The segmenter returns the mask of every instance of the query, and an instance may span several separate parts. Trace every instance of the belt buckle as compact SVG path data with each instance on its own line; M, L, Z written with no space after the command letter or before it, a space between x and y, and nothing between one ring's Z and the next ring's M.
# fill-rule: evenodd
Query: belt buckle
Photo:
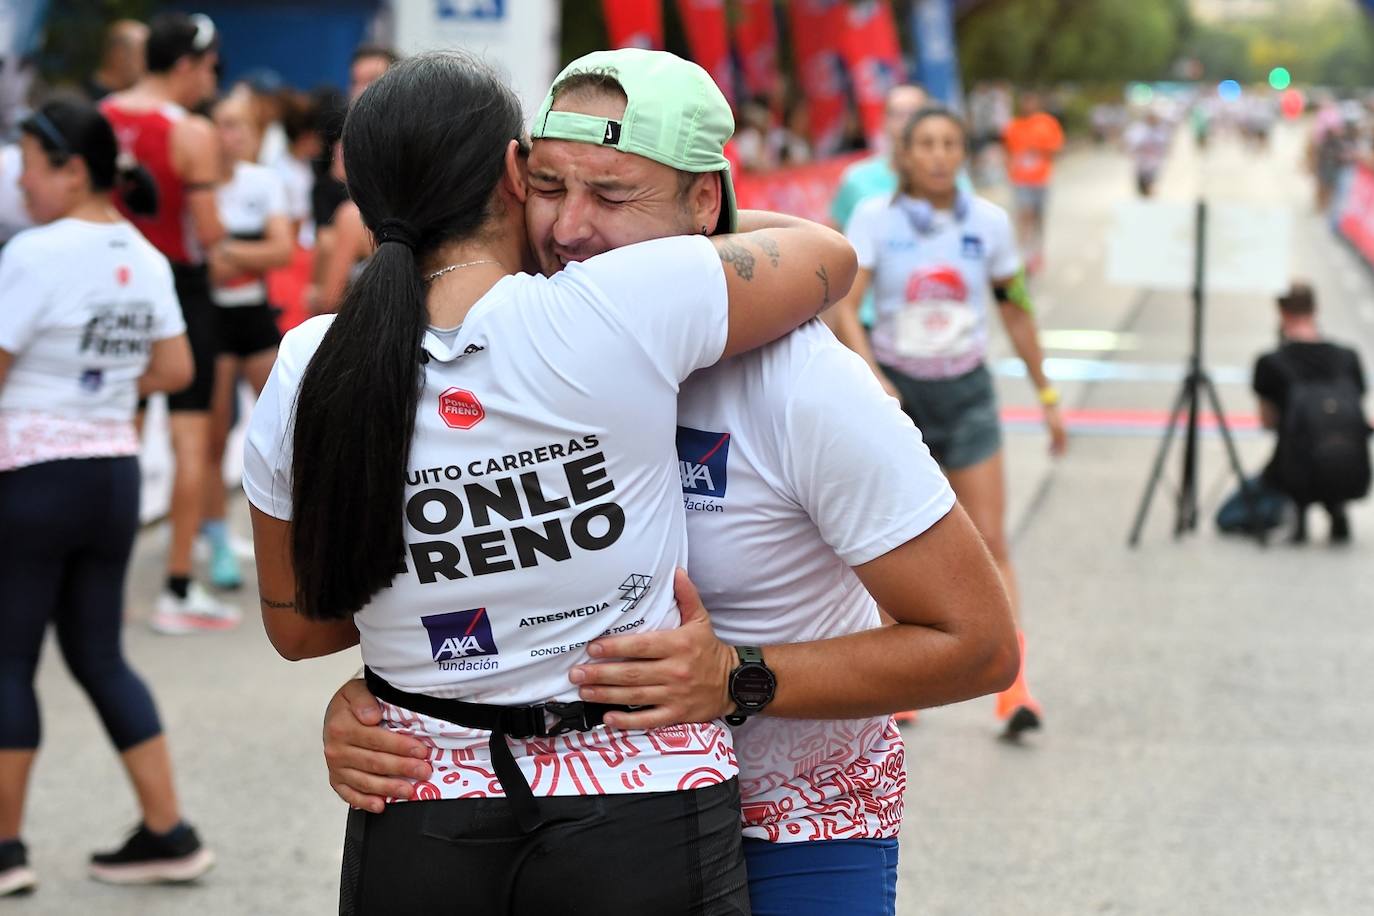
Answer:
M588 722L585 704L581 701L563 702L551 701L543 704L545 712L554 716L554 722L546 727L546 735L551 736L557 736L573 731L588 731L594 726Z

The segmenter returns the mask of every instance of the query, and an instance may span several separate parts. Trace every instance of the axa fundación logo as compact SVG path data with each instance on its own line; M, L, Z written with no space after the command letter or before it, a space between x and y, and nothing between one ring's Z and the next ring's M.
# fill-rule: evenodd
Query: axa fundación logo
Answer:
M648 593L651 587L653 576L645 574L631 574L620 586L621 596L624 600L621 610L622 614L634 610L640 602Z
M682 486L685 495L724 498L726 491L730 434L698 430L678 425L676 438Z
M494 659L482 660L483 656L497 656L499 652L486 608L477 608L422 617L421 622L427 631L433 660L444 670L487 670L498 666Z

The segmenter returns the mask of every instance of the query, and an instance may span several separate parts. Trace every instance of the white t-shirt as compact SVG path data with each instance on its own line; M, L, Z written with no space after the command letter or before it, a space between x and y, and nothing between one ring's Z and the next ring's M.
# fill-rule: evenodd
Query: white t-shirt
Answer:
M138 454L138 443L131 423L137 400L137 380L145 371L153 342L182 334L185 329L168 261L127 222L98 223L66 218L18 233L0 252L0 347L16 356L0 391L0 471L60 458L102 457Z
M877 319L870 338L876 359L882 364L919 379L942 379L960 376L982 364L987 355L992 280L1012 277L1022 266L1010 219L1003 209L979 197L968 196L962 218L949 211L930 211L929 206L901 195L870 198L857 206L845 232L857 253L859 267L872 271Z
M1153 124L1143 121L1136 121L1127 128L1123 139L1134 160L1137 171L1147 175L1155 175L1161 169L1168 154L1172 140L1172 128L1163 122Z
M677 394L682 379L719 358L727 336L727 294L721 262L708 239L681 236L630 246L569 267L553 278L520 275L504 278L470 310L451 343L431 331L424 340L429 355L407 473L404 571L355 616L365 663L401 690L508 706L578 698L569 670L588 659L584 645L602 634L673 628L679 621L671 583L675 567L687 565L686 536L674 442ZM722 782L736 773L728 729L718 722L641 733L601 730L513 744L536 796L673 790ZM255 507L279 519L291 518L291 416L301 375L335 317L322 315L289 332L250 423L245 452L244 488ZM421 798L500 794L491 773L485 734L391 709L387 727L425 737L436 748L436 775Z
M18 181L22 173L22 158L20 149L17 144L0 145L0 245L23 229L32 225Z
M315 179L309 163L301 161L288 153L277 160L272 167L281 179L285 190L286 198L286 212L289 218L301 224L301 233L298 239L304 247L309 247L313 239L313 226L308 226L312 217L311 198Z
M216 195L221 221L228 235L235 239L255 241L264 239L269 218L287 215L286 193L281 177L273 168L239 161L235 166L232 179L218 188ZM211 295L216 305L227 307L259 305L267 302L267 289L262 274L246 273L214 288Z
M817 320L779 341L695 374L683 387L679 400L678 455L691 549L689 570L721 639L735 645L768 645L823 639L880 626L877 605L850 568L875 559L925 531L951 509L956 497L913 425L859 357L838 343L829 329ZM903 745L894 723L887 715L856 720L809 721L762 716L734 729L746 835L775 842L896 836L900 826L905 778Z

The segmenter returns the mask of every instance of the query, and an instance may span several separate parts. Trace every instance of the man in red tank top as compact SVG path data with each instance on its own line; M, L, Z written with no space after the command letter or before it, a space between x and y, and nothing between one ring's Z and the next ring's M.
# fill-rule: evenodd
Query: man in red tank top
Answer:
M192 549L200 521L201 501L206 474L219 472L206 466L210 404L217 348L205 253L226 236L216 207L215 186L219 175L220 153L215 129L207 119L188 111L215 94L219 41L213 21L201 14L165 13L149 22L146 75L130 89L107 97L100 106L114 128L123 153L136 159L152 174L160 196L157 214L149 218L124 213L171 262L196 366L195 378L190 387L168 398L175 471L170 511L171 529L167 584L151 622L159 632L178 633L231 627L239 620L236 610L191 584Z

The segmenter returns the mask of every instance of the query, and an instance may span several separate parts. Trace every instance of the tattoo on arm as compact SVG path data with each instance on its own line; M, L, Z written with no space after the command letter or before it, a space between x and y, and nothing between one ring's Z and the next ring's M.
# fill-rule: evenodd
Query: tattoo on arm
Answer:
M778 268L780 263L780 249L776 242L771 238L765 235L758 236L758 244L770 261L774 268Z
M823 305L828 306L830 303L830 285L828 276L828 272L825 266L821 265L818 269L815 274L820 280L823 286Z
M261 604L265 607L273 609L294 609L296 606L294 601L276 601L265 597L261 597Z
M733 241L724 241L719 246L719 254L723 262L732 266L737 274L742 280L749 281L753 280L756 258L742 245Z

